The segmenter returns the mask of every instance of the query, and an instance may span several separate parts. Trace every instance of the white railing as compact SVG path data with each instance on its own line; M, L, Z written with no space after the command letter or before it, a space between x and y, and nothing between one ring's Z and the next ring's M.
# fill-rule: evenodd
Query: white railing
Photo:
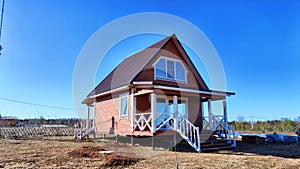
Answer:
M154 116L154 118L152 118L152 113L148 112L146 113L140 113L134 114L133 119L133 131L139 130L137 131L143 131L148 128L149 129L150 129L152 133L154 133L159 130L164 129L173 129L174 127L174 120L173 113L166 113L156 112ZM153 125L154 123L154 127Z
M216 115L212 114L211 117L212 115L211 120L212 118L211 125L210 127L209 122L209 116L207 116L203 117L203 129L206 130L210 130L214 131L218 129L220 126L222 131L224 128L225 130L224 117L223 115Z
M154 120L156 127L155 126L155 131L157 131L163 129L174 129L174 115L173 113L157 112L156 113Z
M179 125L176 128L178 133L192 146L195 150L199 152L201 151L200 140L200 134L199 127L197 127L194 125L187 119L178 115L179 118L177 118L178 120L177 124Z
M201 152L201 148L200 131L199 127L197 127L187 119L178 113L166 113L158 112L152 113L149 112L145 113L138 113L133 116L133 131L141 131L150 130L153 134L159 130L174 130L178 132L196 151ZM225 138L226 138L231 130L233 137L232 146L235 147L236 143L234 133L234 128L235 127L231 126L226 129L225 119L223 115L212 115L210 116L211 120L211 124L209 126L209 121L208 117L203 117L203 129L211 130L214 131L219 130L221 131L220 135Z
M74 136L75 140L76 138L80 138L81 139L85 137L93 132L94 132L93 122L94 121L90 119L88 120L82 120L76 123L74 127Z
M229 126L228 129L228 135L231 136L232 134L232 140L233 138L232 142L233 140L232 147L236 147L236 140L235 131L235 127L233 126Z
M139 131L143 131L148 127L151 131L152 132L153 132L152 123L152 114L150 113L137 113L139 114L134 114L133 119L133 131L138 129Z
M152 133L154 133L159 130L169 130L167 129L176 130L196 151L200 152L200 132L199 128L194 125L187 119L178 114L176 118L174 113L166 113L156 112L154 117L152 120L152 114L150 113L139 113L134 115L133 118L133 131L137 130L140 131L144 131L146 128L150 129Z

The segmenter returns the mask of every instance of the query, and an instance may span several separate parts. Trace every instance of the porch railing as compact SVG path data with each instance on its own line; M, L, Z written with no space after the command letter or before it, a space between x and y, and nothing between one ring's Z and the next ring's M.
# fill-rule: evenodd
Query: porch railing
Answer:
M200 146L200 134L199 127L197 127L193 124L187 119L183 117L180 115L178 115L178 123L177 121L178 126L176 127L176 131L192 146L195 150L199 152L201 151Z
M216 115L212 114L211 120L212 118L211 125L210 127L209 120L209 116L205 116L203 119L203 129L206 130L210 130L214 131L218 129L222 130L225 129L224 118L224 116L222 115Z
M138 113L133 116L133 131L136 130L143 131L147 128L151 130L151 132L153 132L152 121L152 116L151 112L146 112L148 113Z
M228 134L231 136L233 137L229 139L232 139L232 147L236 147L236 142L235 127L233 126L229 126L228 129L229 127L228 132Z
M74 127L74 136L75 140L77 138L81 139L85 137L94 132L93 120L89 119L90 120L82 120L76 123Z
M154 114L156 114L154 119L155 127L155 132L162 129L174 129L174 113L157 112Z
M139 130L137 131L143 131L146 129L150 129L152 133L154 133L159 130L161 129L165 129L174 128L173 113L164 113L156 112L156 114L153 119L151 112L148 112L144 113L138 113L133 116L133 131Z
M177 114L177 116L173 113L164 113L156 112L154 118L153 118L151 113L139 113L134 115L133 118L133 131L137 130L142 131L148 128L150 129L152 133L154 133L159 130L166 129L171 129L176 131L193 147L196 151L200 152L200 132L199 127L197 127L193 124L187 119L179 114Z

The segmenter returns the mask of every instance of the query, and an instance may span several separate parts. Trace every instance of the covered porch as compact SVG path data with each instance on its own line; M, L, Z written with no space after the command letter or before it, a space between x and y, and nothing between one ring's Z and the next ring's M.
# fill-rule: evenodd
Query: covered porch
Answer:
M218 129L228 130L227 110L227 106L226 97L215 96L211 95L199 95L198 102L199 105L198 110L195 110L190 106L189 101L192 97L196 96L183 93L171 93L167 91L162 92L162 91L157 92L157 90L141 90L133 95L132 100L131 108L132 112L131 121L131 132L135 135L147 135L152 136L156 133L160 131L175 130L181 127L179 123L185 120L186 121L184 126L188 126L192 125L199 128L201 132L201 130L210 130L214 131ZM212 101L220 101L221 99L223 106L223 114L214 115L212 108ZM138 104L143 104L144 108L140 109ZM203 115L205 110L207 110L207 116ZM199 118L194 120L193 117ZM148 101L148 103L144 102Z
M150 89L152 90L141 90L135 93L132 98L132 103L131 130L132 136L145 136L168 135L173 135L175 131L180 134L196 151L200 151L200 144L206 142L211 135L217 132L222 138L222 140L227 140L229 128L227 117L227 109L226 94L213 92L209 93L192 93L188 91L180 91ZM223 114L219 115L213 114L212 103L214 101L221 101L223 108ZM143 101L144 109L138 109L141 101ZM196 96L198 102L191 104L191 100L195 100ZM204 117L204 110L207 109L208 115ZM198 105L198 108L194 109L194 105ZM148 103L145 103L148 97Z

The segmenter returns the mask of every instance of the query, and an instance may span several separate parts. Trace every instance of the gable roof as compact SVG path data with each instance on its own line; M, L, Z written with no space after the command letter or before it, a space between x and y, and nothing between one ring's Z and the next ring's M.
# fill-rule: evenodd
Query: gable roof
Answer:
M108 75L89 93L88 97L109 91L127 85L131 84L133 80L146 66L167 43L171 40L173 41L183 56L185 60L188 64L192 66L191 70L201 86L202 86L204 90L209 90L206 84L202 78L192 62L185 51L175 34L169 36L137 53L131 56L126 58Z

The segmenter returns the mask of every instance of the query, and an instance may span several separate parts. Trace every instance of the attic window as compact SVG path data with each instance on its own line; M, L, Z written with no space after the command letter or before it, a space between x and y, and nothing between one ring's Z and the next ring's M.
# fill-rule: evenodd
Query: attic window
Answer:
M187 72L185 68L182 64L181 61L174 59L163 57L162 57L158 59L158 61L154 64L155 72L155 79L164 79L168 80L177 81L186 82L186 74Z

